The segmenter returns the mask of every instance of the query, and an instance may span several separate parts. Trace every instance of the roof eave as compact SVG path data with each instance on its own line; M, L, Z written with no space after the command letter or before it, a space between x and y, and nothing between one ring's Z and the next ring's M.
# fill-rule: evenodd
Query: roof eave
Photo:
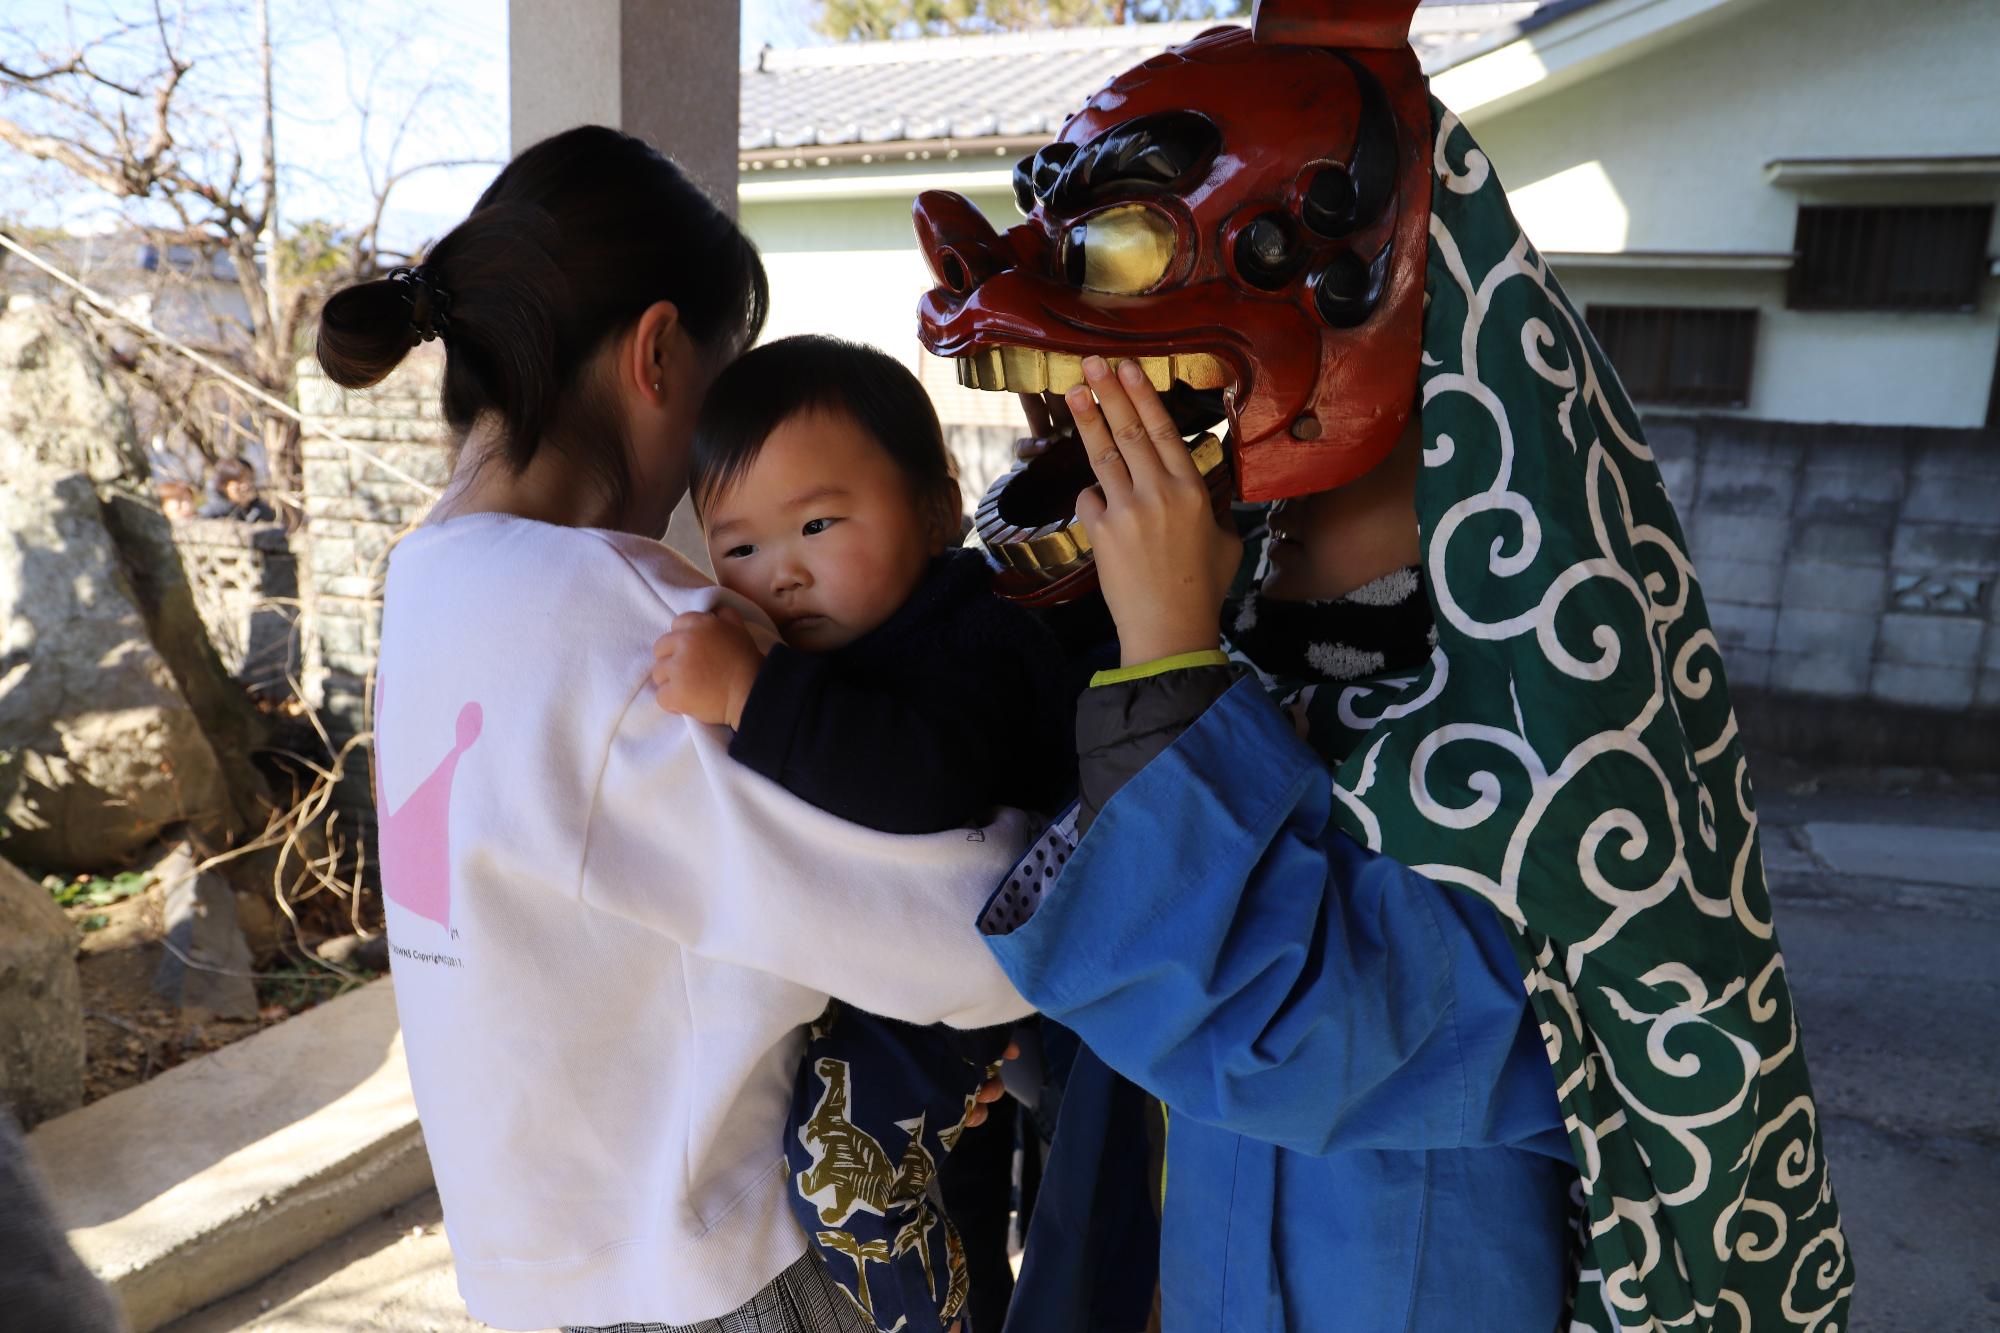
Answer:
M1680 36L1689 26L1714 19L1726 10L1763 2L1759 0L1557 0L1527 19L1447 52L1430 73L1432 92L1459 116L1469 118L1500 113L1637 58L1670 36Z
M738 161L741 170L775 167L789 167L918 160L937 157L994 156L1019 157L1050 142L1048 134L1036 135L1006 135L855 142L828 145L812 144L739 150Z

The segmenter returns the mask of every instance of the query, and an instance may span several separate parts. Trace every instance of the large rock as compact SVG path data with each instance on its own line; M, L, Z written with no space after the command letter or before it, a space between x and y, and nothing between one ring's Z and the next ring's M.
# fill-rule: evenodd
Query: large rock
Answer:
M95 484L146 476L147 468L136 438L129 402L84 339L63 326L53 308L34 300L15 298L0 317L0 451L10 466L20 461L87 474Z
M168 526L151 503L145 458L134 441L130 407L89 344L44 307L15 302L0 317L0 572L0 855L45 869L101 870L126 861L164 830L181 822L223 838L262 823L262 783L248 757L260 738L252 707L226 673L202 627Z
M228 880L214 869L196 873L197 852L190 843L182 843L155 870L165 888L163 911L167 942L173 947L164 950L153 983L155 993L179 1007L184 1020L199 1022L212 1018L246 1021L255 1018L259 1009L251 974L252 958L236 916L236 898Z
M84 1023L79 972L75 961L76 939L72 925L43 888L6 861L0 859L0 1100L26 1127L76 1108L83 1101Z
M26 465L0 476L0 641L0 855L44 869L93 870L123 863L169 828L184 823L210 827L226 822L229 801L218 758L168 664L154 647L88 475Z

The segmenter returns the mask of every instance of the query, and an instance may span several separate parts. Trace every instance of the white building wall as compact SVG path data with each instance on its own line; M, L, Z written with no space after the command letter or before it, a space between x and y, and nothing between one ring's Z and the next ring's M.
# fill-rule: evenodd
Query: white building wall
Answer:
M839 173L795 169L744 174L741 189L741 221L762 252L773 293L765 340L803 333L828 333L875 346L903 360L922 380L946 425L1023 427L1015 397L960 387L951 364L924 352L917 339L917 305L933 279L915 241L910 202L921 188L954 188L967 195L999 230L1019 221L1010 189L995 189L1000 165L1012 169L1010 157L1000 164L990 159L914 172L911 163ZM1005 463L1004 456L960 457L961 478L970 504ZM819 180L852 180L874 178L872 189L897 191L860 199L814 198L809 187Z
M1989 277L1976 314L1786 311L1783 273L1610 270L1561 261L1560 252L1778 253L1791 251L1800 203L1982 202L2000 199L2000 179L1785 188L1766 180L1766 163L1787 158L1921 157L2000 154L2000 5L1990 0L1903 0L1891 8L1870 0L1739 0L1677 40L1671 31L1612 69L1497 112L1468 109L1464 117L1510 190L1524 225L1579 303L1757 306L1761 314L1749 416L1787 420L1968 427L1984 422L2000 346L2000 279ZM1453 92L1449 73L1436 83L1441 97Z
M1966 427L1983 424L2000 353L2000 277L1989 277L1979 311L1970 315L1787 311L1783 272L1609 268L1561 260L1561 252L1767 254L1790 252L1800 203L1976 202L2000 199L2000 179L1784 189L1766 181L1766 163L1781 158L1915 157L2000 154L2000 0L1738 0L1622 54L1614 66L1491 113L1474 106L1464 116L1507 184L1524 224L1578 303L1753 306L1760 311L1750 404L1741 415L1775 420ZM960 389L914 342L915 303L931 280L914 244L908 204L920 188L960 188L1003 230L1018 219L1004 180L1011 156L760 170L741 174L742 220L764 252L774 288L769 335L825 330L873 343L909 360L932 389L946 423L999 425L1017 420L1010 398ZM1450 71L1436 81L1442 96L1454 85ZM814 191L867 191L854 199Z

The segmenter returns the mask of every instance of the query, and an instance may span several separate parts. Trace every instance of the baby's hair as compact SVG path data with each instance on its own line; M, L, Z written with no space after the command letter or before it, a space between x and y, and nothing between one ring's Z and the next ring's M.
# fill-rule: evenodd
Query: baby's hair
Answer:
M595 473L615 508L624 508L632 491L622 422L588 371L599 348L634 324L654 302L671 301L689 338L722 361L756 339L768 307L768 283L759 255L738 227L680 168L641 139L601 126L580 126L528 147L499 173L468 217L437 242L416 269L346 288L327 301L320 318L317 355L331 379L348 388L368 387L386 377L418 342L437 335L445 345L442 413L460 442L478 419L491 413L503 426L503 458L518 476L544 446L570 452Z
M794 416L815 410L843 413L870 435L898 465L919 504L931 510L949 545L957 540L957 476L933 404L915 375L897 359L875 348L826 335L797 335L759 346L742 356L718 376L704 402L691 456L691 494L698 513L740 480L756 460L771 433Z

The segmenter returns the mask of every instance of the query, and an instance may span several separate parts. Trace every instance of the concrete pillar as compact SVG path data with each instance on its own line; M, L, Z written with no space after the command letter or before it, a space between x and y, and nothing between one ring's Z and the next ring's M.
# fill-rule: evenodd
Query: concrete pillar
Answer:
M734 213L736 199L739 7L733 0L509 0L511 141L515 152L548 135L577 124L601 123L644 137L670 155Z
M734 216L736 212L739 4L732 0L508 0L511 139L515 153L549 135L579 124L604 124L643 137L673 158ZM685 501L675 515L667 541L706 569L709 564L689 507Z

